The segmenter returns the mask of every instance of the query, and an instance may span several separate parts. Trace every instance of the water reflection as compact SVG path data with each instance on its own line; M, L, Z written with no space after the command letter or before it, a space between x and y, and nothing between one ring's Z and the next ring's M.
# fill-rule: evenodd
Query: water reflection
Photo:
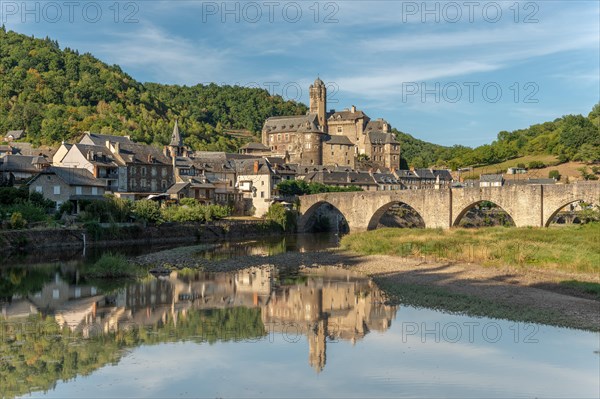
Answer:
M396 311L394 306L385 305L382 292L369 280L346 271L321 270L307 274L281 275L275 268L252 268L233 273L173 272L169 276L154 277L105 293L93 285L71 283L73 275L57 272L39 291L24 295L15 294L9 301L2 304L2 363L1 372L3 381L2 396L12 396L35 390L52 388L57 379L71 378L84 371L88 372L120 357L123 349L140 345L174 341L216 342L221 341L263 340L276 333L293 343L305 335L308 342L308 362L318 373L325 367L327 342L340 339L355 342L363 338L370 330L385 331L390 325ZM22 382L25 375L36 384L28 385ZM88 359L79 364L75 360ZM97 356L89 358L95 350Z

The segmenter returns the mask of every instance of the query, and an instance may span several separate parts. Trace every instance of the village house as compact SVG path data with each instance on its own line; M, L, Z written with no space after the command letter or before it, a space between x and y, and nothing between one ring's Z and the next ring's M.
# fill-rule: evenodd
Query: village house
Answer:
M500 187L504 185L504 179L502 175L500 174L483 174L480 176L479 183L479 187Z
M8 131L3 140L9 142L13 141L18 140L26 136L26 131L22 130L12 130Z
M164 193L174 182L172 159L154 146L132 142L127 136L104 135L86 132L78 144L61 146L54 160L58 166L79 168L88 170L95 178L102 179L106 182L106 190L121 198L138 199L145 198L150 195ZM62 155L66 150L66 155Z
M50 166L50 164L44 157L40 156L12 155L8 154L1 158L0 159L0 181L5 183L5 184L18 186L26 183L34 176Z
M46 169L34 177L29 183L29 191L42 194L44 197L55 202L57 209L65 202L70 201L73 203L73 208L77 214L80 209L80 200L88 200L101 199L105 193L106 183L103 179L99 179L95 177L86 169L78 168L56 167L53 166Z
M402 189L402 185L396 176L392 173L372 173L373 178L377 182L379 191L385 191L400 190Z

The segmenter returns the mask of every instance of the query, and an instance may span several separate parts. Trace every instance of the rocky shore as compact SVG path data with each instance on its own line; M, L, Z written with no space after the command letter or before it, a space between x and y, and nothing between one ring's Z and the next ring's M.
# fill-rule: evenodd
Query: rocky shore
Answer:
M501 269L469 264L427 261L420 259L378 255L374 256L364 256L341 250L329 250L309 252L288 252L272 256L248 256L219 260L207 260L197 255L206 245L164 251L135 258L134 262L158 272L189 267L211 272L228 272L255 266L272 265L281 269L296 269L326 267L336 267L351 270L371 277L388 295L390 301L401 304L437 308L441 310L480 316L503 318L517 321L534 322L596 331L600 331L600 301L591 295L586 295L559 284L560 281L577 278L577 276L545 270L532 270L525 272L508 268Z

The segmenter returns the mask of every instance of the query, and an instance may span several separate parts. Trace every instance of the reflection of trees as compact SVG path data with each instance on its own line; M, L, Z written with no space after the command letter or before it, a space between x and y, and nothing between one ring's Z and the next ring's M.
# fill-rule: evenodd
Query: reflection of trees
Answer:
M260 310L239 307L235 308L208 310L189 310L179 316L167 315L164 320L149 326L135 327L106 334L100 334L88 339L83 338L81 332L74 332L67 328L61 328L52 317L33 316L18 322L0 321L0 332L3 336L0 345L0 397L13 397L35 391L52 389L59 380L67 381L79 375L88 375L104 365L117 362L125 350L137 346L167 342L186 341L214 343L220 341L255 339L265 335L265 329L260 317Z
M54 271L48 268L1 267L0 270L0 301L9 301L15 295L26 295L32 292L40 291L44 285L51 277Z

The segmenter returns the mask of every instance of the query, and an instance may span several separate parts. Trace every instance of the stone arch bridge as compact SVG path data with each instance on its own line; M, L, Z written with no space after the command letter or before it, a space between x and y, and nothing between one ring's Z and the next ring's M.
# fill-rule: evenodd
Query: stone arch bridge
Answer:
M329 204L337 209L345 218L351 231L362 231L376 228L381 217L393 204L402 203L413 208L421 217L428 228L449 228L457 225L466 212L478 203L485 201L493 202L509 214L517 227L531 226L538 227L547 227L560 209L573 202L582 201L600 205L600 184L595 182L582 182L573 184L541 185L526 185L478 188L460 188L433 190L411 190L335 193L328 193L300 196L300 217L297 226L300 232L310 230L309 221L316 210L323 204Z

